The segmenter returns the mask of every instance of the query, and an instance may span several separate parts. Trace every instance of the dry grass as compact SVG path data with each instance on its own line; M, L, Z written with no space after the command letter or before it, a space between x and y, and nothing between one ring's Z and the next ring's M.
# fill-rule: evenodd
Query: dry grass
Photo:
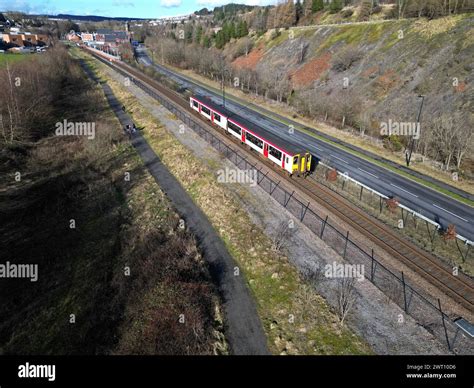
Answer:
M425 39L431 39L437 35L448 32L456 26L459 20L463 19L463 15L453 16L440 18L431 20L425 19L420 19L414 22L412 27L413 31L418 33L422 35Z
M96 138L92 141L82 137L46 137L24 148L2 150L2 165L16 166L7 170L5 182L14 182L15 171L22 171L22 181L0 187L2 222L2 242L10 248L0 253L0 262L18 260L39 265L39 282L33 283L16 280L1 281L0 315L9 319L0 320L0 352L15 354L97 354L110 353L131 354L210 354L227 352L219 312L220 307L218 295L192 236L177 229L178 216L123 134L121 126L108 106L100 89L84 81L87 98L93 97L97 107ZM69 229L69 219L76 220L76 229ZM76 324L69 323L70 314L76 314ZM178 323L179 314L186 316L185 324ZM130 277L125 273L126 267L130 268ZM69 111L61 111L65 118ZM124 178L130 172L130 181Z

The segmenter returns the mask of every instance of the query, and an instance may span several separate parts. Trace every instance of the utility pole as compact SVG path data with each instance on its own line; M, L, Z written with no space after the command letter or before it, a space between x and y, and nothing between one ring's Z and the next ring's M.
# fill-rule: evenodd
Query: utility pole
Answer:
M405 154L406 158L406 163L407 167L409 167L411 160L414 145L415 141L412 135L411 140L409 146ZM416 122L421 132L421 126L420 122L421 114L424 102L425 95L419 95L418 98L421 98L421 102Z
M225 98L225 63L223 59L222 60L221 64L222 64L221 68L222 78L222 95L223 107L225 108L226 101Z

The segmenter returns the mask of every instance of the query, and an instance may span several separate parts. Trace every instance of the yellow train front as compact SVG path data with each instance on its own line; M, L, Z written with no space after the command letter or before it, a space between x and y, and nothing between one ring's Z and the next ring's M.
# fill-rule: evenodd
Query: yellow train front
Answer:
M308 152L293 155L293 163L291 169L292 170L291 175L301 176L305 177L311 173L312 165L312 155Z

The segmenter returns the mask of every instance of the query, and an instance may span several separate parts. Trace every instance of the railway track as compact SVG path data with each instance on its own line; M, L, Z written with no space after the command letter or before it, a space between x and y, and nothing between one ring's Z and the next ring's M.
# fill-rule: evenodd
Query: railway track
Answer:
M474 292L473 281L463 274L453 275L450 268L440 263L438 259L414 245L377 219L367 214L344 198L327 187L311 179L292 179L282 171L261 158L257 158L291 185L335 214L343 221L350 225L375 244L407 266L472 313L474 309ZM142 83L149 89L150 86L180 108L190 115L189 103L179 94L167 88L133 68L120 62L113 62L89 51L95 57L125 75ZM236 145L240 146L236 141L227 137L222 133L218 132L221 138ZM256 154L245 147L238 147L254 158ZM192 115L208 125L211 125L202 116Z

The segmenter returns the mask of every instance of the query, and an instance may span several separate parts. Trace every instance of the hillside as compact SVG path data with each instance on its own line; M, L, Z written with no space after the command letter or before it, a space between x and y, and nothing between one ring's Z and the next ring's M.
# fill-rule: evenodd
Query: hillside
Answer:
M420 135L415 144L416 162L427 161L438 170L457 171L463 178L472 178L472 90L472 61L474 46L473 13L430 20L424 19L409 19L338 25L319 25L286 29L273 29L260 36L256 34L233 40L221 50L209 49L189 44L184 52L168 41L164 46L164 58L169 64L192 70L211 79L222 78L222 58L226 65L225 74L231 88L238 78L238 88L253 97L258 95L282 104L296 115L300 115L356 133L372 144L383 145L386 151L401 154L409 143L410 137L393 131L387 134L381 130L388 123L416 123L421 101L420 95L424 95Z
M349 125L371 136L380 137L381 123L416 121L420 100L417 95L424 95L421 132L417 146L420 153L438 160L448 169L454 164L459 170L463 161L463 152L469 154L468 146L472 146L472 64L474 37L472 27L472 14L428 21L424 20L412 20L343 26L327 26L314 29L285 31L275 38L266 36L256 41L256 45L265 48L252 70L271 78L269 70L289 83L275 83L276 87L270 88L269 92L281 100L285 99L299 111L308 116L328 117L336 123ZM399 137L390 139L388 146L395 151L401 150L397 143L406 141ZM450 142L446 132L458 136ZM237 69L245 69L245 64L240 67L238 59L235 63Z

